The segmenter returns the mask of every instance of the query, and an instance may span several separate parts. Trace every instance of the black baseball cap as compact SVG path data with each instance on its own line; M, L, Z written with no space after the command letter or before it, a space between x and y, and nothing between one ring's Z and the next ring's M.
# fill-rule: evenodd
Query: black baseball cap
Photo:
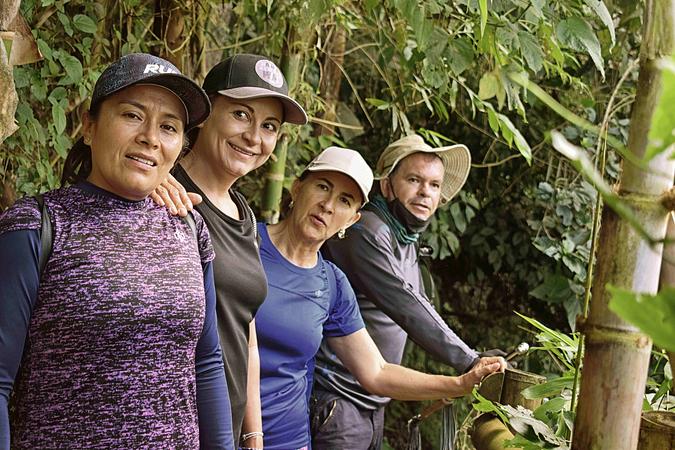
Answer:
M307 123L307 116L300 104L288 96L288 85L280 69L271 61L263 56L251 54L237 54L222 61L211 69L207 75L202 86L208 94L218 93L231 98L240 99L250 99L268 97L278 98L282 103L284 110L284 122L303 125Z
M177 67L168 61L153 55L142 53L133 53L122 57L107 67L97 80L93 93L91 103L91 109L111 95L125 88L135 84L149 84L161 86L169 90L177 96L184 105L187 117L186 130L190 130L206 120L211 110L210 102L207 95L199 85L180 73Z

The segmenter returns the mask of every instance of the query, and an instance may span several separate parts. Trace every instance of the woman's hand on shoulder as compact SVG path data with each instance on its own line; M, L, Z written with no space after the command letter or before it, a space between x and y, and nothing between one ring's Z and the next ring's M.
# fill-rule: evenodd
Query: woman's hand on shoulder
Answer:
M169 210L172 215L178 215L184 218L193 208L193 206L202 202L202 198L199 194L186 192L185 189L170 173L165 180L149 195L154 202L161 206L165 206Z

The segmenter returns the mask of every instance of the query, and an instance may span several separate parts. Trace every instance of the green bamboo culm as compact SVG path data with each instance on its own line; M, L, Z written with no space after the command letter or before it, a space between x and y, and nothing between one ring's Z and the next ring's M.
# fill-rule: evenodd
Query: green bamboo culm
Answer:
M289 142L289 136L285 133L280 139L271 160L266 176L264 191L262 199L261 216L266 223L273 224L279 221L280 206L283 190ZM298 83L303 58L301 42L297 40L297 33L292 26L288 25L288 39L284 48L280 66L288 84L290 93Z

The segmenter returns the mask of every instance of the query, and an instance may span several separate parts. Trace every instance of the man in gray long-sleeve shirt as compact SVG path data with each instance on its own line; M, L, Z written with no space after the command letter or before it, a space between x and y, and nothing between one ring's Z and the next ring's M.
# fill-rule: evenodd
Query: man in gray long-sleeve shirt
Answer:
M480 361L479 355L465 344L447 325L434 309L424 292L419 265L417 240L439 205L447 203L464 186L470 167L470 152L463 144L432 149L420 136L412 135L398 140L387 147L379 158L376 171L380 178L380 195L373 196L362 212L362 219L339 238L328 241L323 249L324 255L345 272L357 295L361 312L367 329L386 361L397 364L401 362L407 336L438 360L464 372ZM384 408L390 399L370 394L362 388L324 341L317 355L312 413L313 450L336 449L380 449L383 436Z

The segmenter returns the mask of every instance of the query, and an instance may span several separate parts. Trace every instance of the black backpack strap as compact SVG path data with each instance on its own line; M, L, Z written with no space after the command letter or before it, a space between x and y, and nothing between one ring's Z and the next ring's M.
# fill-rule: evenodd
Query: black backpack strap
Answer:
M197 233L196 224L194 218L194 217L191 211L189 211L187 216L183 217L182 218L183 221L187 223L191 230L197 242L199 242L198 231Z
M255 215L252 209L248 203L244 202L250 214L253 227L254 237L254 238L257 242L258 235L257 228L257 220Z
M39 258L39 274L42 275L42 274L52 251L53 239L53 225L42 194L37 194L34 198L36 200L41 213L41 227L40 231L41 245L41 250Z

